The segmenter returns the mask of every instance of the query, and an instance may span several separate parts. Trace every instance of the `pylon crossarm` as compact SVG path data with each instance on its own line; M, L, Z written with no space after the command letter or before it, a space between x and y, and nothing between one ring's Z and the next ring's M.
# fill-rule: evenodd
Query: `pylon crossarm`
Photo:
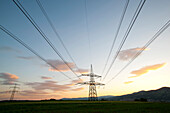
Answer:
M91 66L91 70L89 74L82 74L79 76L89 76L90 77L90 81L77 83L77 84L84 85L89 85L89 96L88 100L93 101L94 101L98 100L97 95L96 85L97 86L105 85L105 84L97 82L95 82L95 76L97 78L102 77L93 73L92 64Z
M90 74L82 74L79 76L90 76Z
M106 84L95 82L80 82L82 83L78 83L76 84L87 85L104 85Z
M85 84L89 85L91 83L87 82L80 82L82 83L78 83L76 84L87 85Z
M96 75L94 73L93 77L97 77L98 78L102 76Z

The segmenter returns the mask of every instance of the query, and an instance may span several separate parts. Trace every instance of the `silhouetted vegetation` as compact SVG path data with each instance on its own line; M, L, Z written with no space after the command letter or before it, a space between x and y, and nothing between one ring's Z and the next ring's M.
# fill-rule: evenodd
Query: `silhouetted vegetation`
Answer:
M136 101L147 102L147 99L143 98L139 98L141 99L137 99L133 100Z
M3 113L168 113L170 110L170 103L161 103L139 102L135 102L111 101L43 101L35 102L37 101L33 102L0 102L0 112Z
M102 98L101 101L108 101L104 98Z
M142 91L141 91L130 94L119 96L116 97L112 97L108 100L117 101L140 101L147 102L145 101L152 102L170 102L170 88L168 87L163 87L156 90Z

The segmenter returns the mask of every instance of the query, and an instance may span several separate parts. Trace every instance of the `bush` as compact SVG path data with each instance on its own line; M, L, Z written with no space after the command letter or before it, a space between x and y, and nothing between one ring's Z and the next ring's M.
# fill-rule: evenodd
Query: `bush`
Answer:
M139 98L141 99L137 99L133 100L136 101L147 102L147 99L143 98Z

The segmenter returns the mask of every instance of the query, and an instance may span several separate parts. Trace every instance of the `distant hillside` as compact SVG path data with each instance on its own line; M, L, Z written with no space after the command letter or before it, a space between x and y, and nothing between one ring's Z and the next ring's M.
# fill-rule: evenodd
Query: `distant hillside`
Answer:
M158 102L170 102L170 87L163 87L161 88L156 90L142 91L136 92L131 94L125 95L114 97L109 98L109 100L118 101L134 101L135 99L139 99L143 98L149 100L147 101Z
M83 97L81 98L63 98L60 100L88 100L88 97ZM98 97L99 100L103 99L107 100L115 96L109 96L111 95L107 96L102 96Z
M140 100L141 98L146 99L148 100L146 101L155 102L170 102L170 87L163 87L161 88L156 90L142 91L137 92L130 94L119 96L102 96L98 97L99 100L103 100L116 101L134 101L136 98L136 100ZM83 97L81 98L63 98L60 100L88 100L88 97Z

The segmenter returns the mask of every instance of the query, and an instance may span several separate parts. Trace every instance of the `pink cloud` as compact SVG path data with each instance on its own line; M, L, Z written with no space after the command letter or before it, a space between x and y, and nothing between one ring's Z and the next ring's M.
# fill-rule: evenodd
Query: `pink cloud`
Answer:
M75 79L77 80L71 80L73 81L69 84L66 85L70 86L73 86L80 82L83 82L79 79Z
M128 82L124 82L124 84L129 84L134 82L132 81L126 81Z
M75 92L77 90L72 87L73 85L74 84L78 82L80 80L73 80L70 84L66 84L62 85L59 84L55 81L51 81L47 80L49 81L39 82L35 82L27 83L25 84L31 86L34 90L38 91L42 91L49 90L53 92L64 92L62 91L66 92L64 91L70 91L74 89Z
M67 62L67 64L66 66L66 64L63 62L59 60L47 60L47 62L51 64L57 68L58 70L55 69L51 67L50 66L49 71L56 71L61 70L59 71L66 72L71 70L69 68L70 67L71 68L75 68L75 64L70 62ZM68 64L69 66L68 68L68 66L67 67Z
M76 70L76 74L77 73L85 74L89 72L89 70L87 69L82 69L78 68L80 69Z
M145 49L137 47L138 48L133 48L125 50L120 51L119 55L118 56L119 60L128 61L126 60L132 59L134 55L136 55L139 51L144 50L148 50L146 49Z
M80 91L85 89L82 87L74 89L70 90L72 91Z
M164 66L165 66L166 63L160 63L162 64L158 64L147 66L146 66L138 70L135 70L131 72L131 74L135 74L135 76L128 77L131 78L138 77L142 75L147 73L152 70L156 70Z
M62 72L66 72L70 71L70 68L73 68L71 69L77 73L81 72L79 73L83 74L81 73L88 73L88 69L83 69L81 68L77 69L74 63L70 62L65 62L68 64L66 65L63 61L59 60L47 60L47 62L51 64L58 69L59 70L57 70L52 67L49 68L49 71L56 71L60 70Z
M0 78L2 78L4 80L2 84L5 85L12 85L16 82L18 81L16 80L20 78L16 75L9 73L0 73Z
M49 77L42 76L41 79L51 79L53 78Z

